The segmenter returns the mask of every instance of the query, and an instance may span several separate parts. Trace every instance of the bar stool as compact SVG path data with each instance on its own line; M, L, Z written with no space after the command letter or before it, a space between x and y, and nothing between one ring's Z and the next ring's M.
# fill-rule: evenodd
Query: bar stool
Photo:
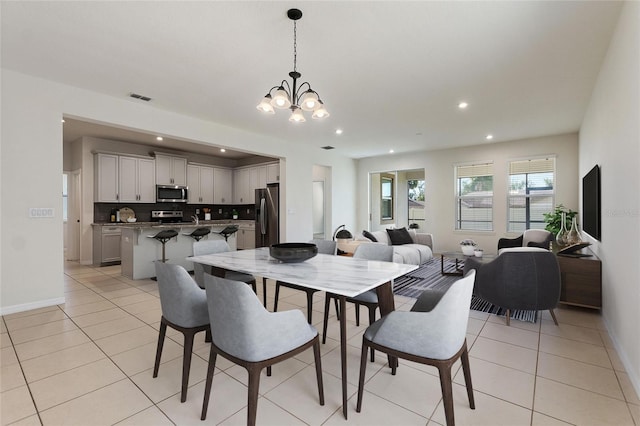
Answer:
M237 232L239 228L238 225L229 225L219 232L217 232L218 234L224 237L225 241L229 242L228 241L228 237L232 235Z
M174 230L163 230L152 236L148 236L148 238L152 238L158 240L162 245L162 262L166 264L165 246L168 241L172 238L177 236L178 232Z
M206 228L202 227L200 228L196 228L193 232L189 233L184 233L182 234L191 237L196 241L200 241L200 240L211 232L210 228Z

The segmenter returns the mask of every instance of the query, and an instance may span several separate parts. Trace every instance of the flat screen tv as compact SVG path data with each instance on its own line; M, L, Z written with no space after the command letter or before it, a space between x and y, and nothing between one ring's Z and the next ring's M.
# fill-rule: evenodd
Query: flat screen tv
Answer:
M582 208L583 222L582 227L585 232L597 240L601 240L601 200L600 169L597 164L583 177L582 184Z

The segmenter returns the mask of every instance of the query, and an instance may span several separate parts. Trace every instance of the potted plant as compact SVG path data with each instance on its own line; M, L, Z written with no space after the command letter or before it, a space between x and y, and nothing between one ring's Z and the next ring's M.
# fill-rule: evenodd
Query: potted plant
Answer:
M565 229L570 229L573 217L578 213L570 209L566 208L561 204L558 204L555 208L551 213L543 213L544 219L546 224L545 229L550 232L554 236L556 236L562 227L562 214L565 214L566 221L564 225Z
M236 209L233 209L232 212L232 218L234 219L238 219L238 213Z
M462 253L466 256L473 256L476 245L476 244L473 240L469 239L465 239L460 242L460 246Z

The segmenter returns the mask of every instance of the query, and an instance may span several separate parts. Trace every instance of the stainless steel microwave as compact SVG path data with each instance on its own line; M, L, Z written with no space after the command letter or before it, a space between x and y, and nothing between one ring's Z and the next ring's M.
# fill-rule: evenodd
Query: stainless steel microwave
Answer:
M178 203L182 202L186 203L188 200L188 186L172 185L156 185L156 202L167 202Z

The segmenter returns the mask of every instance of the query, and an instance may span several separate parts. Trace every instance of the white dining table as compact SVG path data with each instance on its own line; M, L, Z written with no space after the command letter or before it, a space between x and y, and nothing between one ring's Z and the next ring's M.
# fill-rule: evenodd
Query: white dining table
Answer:
M391 280L419 268L417 265L404 264L389 262L373 261L351 257L320 254L303 262L295 263L282 263L269 255L269 248L263 247L258 249L235 251L190 257L189 261L223 269L236 271L332 293L338 296L341 312L346 312L346 298L356 296L369 290L376 289L381 315L386 315L395 309ZM347 419L347 376L346 335L346 315L340 315L340 333L343 413Z

